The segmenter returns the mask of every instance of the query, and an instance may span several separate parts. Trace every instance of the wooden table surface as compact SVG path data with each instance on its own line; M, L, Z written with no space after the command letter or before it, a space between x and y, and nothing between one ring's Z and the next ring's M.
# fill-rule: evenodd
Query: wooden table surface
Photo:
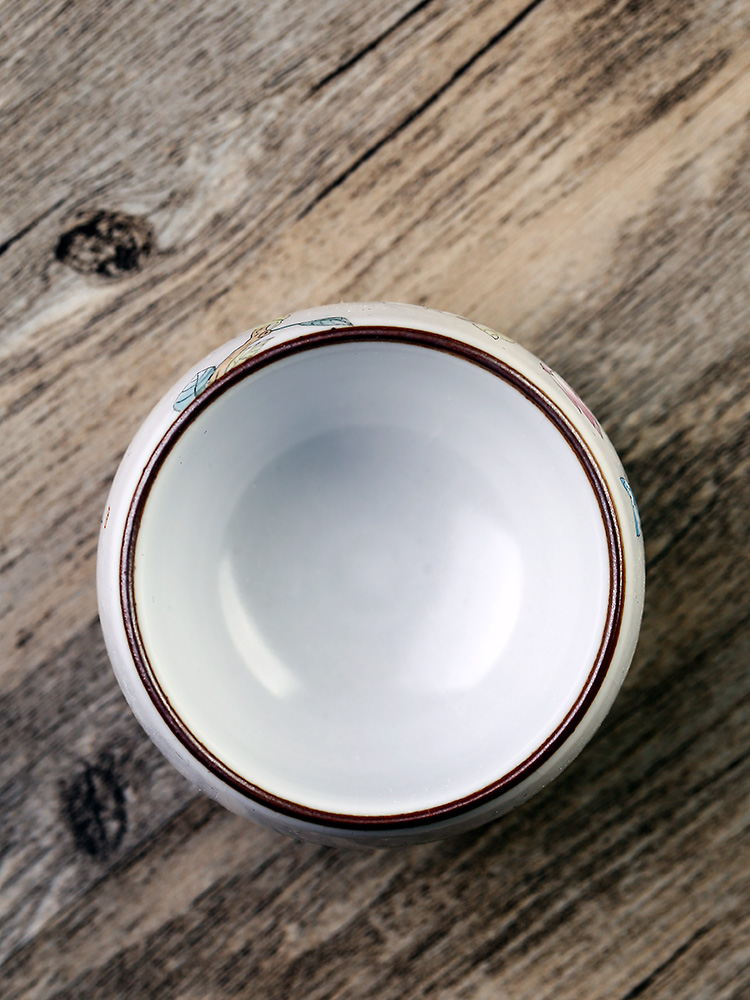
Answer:
M10 998L434 998L438 1000L698 998L750 998L750 443L750 3L726 1L520 0L183 0L179 3L9 0L0 17L1 608L0 653L0 997ZM134 721L109 670L97 619L94 578L97 532L106 490L127 442L162 390L194 360L243 330L294 308L348 299L411 301L453 311L506 331L561 371L594 409L620 452L641 503L648 562L647 606L640 645L622 693L597 737L563 777L518 812L467 836L403 850L356 852L298 844L234 817L195 792L158 754Z

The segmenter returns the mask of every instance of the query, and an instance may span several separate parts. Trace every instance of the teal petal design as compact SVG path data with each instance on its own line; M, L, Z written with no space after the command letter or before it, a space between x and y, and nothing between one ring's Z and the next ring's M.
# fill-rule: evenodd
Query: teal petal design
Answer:
M640 537L641 533L641 525L640 516L636 500L630 485L624 477L620 477L620 480L623 486L629 495L632 504L635 524L636 536Z
M289 325L300 326L328 327L345 326L353 326L352 322L347 318L343 317L325 317L327 318L315 319L306 321L302 321Z
M216 366L210 366L196 373L191 380L181 391L173 405L173 409L178 412L182 412L205 388L211 377L216 370Z

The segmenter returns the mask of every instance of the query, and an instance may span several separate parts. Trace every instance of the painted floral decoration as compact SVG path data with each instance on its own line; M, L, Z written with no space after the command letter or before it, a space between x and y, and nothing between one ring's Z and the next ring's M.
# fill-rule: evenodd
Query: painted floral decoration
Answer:
M217 381L230 371L257 354L270 338L272 334L297 327L319 327L328 329L352 326L352 322L348 318L339 316L300 321L283 325L288 318L288 314L271 322L254 328L245 342L217 366L210 366L197 372L190 381L180 392L173 405L174 410L181 412L188 407L193 400L209 386Z

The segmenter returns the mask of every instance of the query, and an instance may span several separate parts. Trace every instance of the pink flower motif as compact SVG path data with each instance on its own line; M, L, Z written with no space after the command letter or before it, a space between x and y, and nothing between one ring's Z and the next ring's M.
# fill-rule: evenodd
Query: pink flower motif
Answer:
M603 433L599 424L594 415L583 402L575 391L568 384L562 377L542 362L540 362L541 366L553 379L571 401L579 412L586 417L600 437L603 437Z

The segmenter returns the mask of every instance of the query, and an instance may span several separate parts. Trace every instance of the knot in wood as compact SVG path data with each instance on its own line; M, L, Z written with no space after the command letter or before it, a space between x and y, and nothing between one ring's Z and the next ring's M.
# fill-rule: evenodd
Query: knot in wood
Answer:
M70 780L62 785L62 810L73 835L77 847L92 857L105 857L118 847L127 828L127 816L124 787L118 775L113 756L105 751L95 763L84 762Z
M153 249L154 241L153 230L146 219L121 212L100 210L91 214L60 236L55 252L56 259L82 273L102 275L108 277L118 277L141 268Z

